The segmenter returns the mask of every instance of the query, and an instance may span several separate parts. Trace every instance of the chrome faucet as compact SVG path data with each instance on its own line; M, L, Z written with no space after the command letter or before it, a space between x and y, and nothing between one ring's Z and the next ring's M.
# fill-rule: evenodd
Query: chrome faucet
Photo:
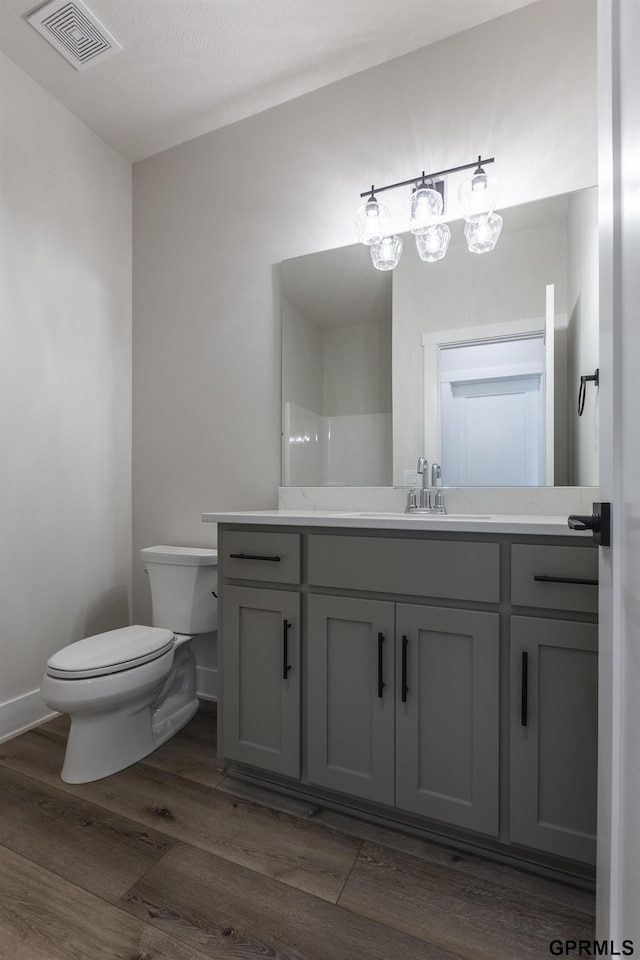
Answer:
M444 491L441 489L442 475L440 464L432 463L432 469L431 480L432 486L435 490L430 506L431 512L438 514L446 514L445 499Z
M413 488L408 492L405 513L425 513L446 514L444 492L441 488L442 472L439 464L433 463L431 470L431 488L429 484L429 464L425 457L419 457L417 465L417 473L422 475L422 486L420 490L418 499L417 491Z
M429 482L428 478L429 474L429 466L428 461L423 457L419 457L417 465L417 473L422 475L422 486L419 497L419 508L427 510L430 508L430 497Z

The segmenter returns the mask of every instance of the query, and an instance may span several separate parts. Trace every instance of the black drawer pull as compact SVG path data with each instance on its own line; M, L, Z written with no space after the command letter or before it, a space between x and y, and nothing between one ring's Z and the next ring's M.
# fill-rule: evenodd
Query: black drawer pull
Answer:
M291 665L288 664L288 632L291 625L285 618L283 625L283 679L287 679L289 670L291 670Z
M562 577L546 575L534 575L534 580L541 582L557 583L578 584L594 586L598 586L599 581L597 579Z
M522 654L521 677L521 724L524 728L527 726L528 716L528 653L524 650Z
M230 553L230 558L245 560L253 560L275 562L280 562L282 557L275 555L255 555L240 553Z
M382 632L378 632L378 691L377 695L379 699L383 697L383 689L385 685L383 681L383 652L384 636Z
M402 671L401 690L401 699L403 703L407 701L408 686L407 685L407 659L408 637L403 635L402 638L402 663L401 667Z

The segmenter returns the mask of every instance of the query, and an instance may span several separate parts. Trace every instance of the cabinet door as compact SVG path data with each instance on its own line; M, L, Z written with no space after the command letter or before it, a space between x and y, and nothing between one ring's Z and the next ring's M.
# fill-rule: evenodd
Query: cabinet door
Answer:
M393 604L389 602L327 596L310 595L308 600L307 701L308 781L366 799L394 805L394 707Z
M597 624L523 617L511 617L511 683L510 840L560 856L595 864L596 840L597 741Z
M223 717L222 736L224 757L292 777L300 777L300 600L299 593L276 590L226 586L223 591L222 640L222 711Z
M399 604L396 609L396 803L399 808L496 837L499 829L499 619L497 614L481 612Z

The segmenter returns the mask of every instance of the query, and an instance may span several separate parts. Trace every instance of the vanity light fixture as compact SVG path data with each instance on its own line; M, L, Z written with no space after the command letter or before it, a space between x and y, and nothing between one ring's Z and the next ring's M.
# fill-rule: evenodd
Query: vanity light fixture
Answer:
M428 186L423 174L422 180L413 188L411 196L406 205L409 218L410 230L415 236L420 235L434 226L437 222L437 218L443 213L443 196L436 190L434 185Z
M420 234L416 235L416 245L420 259L426 262L435 262L443 258L447 251L451 237L451 232L448 225L440 223L430 227Z
M489 252L493 250L502 230L503 220L499 214L492 213L488 215L480 216L466 222L464 232L469 251L478 254Z
M394 269L397 265L400 259L403 248L403 243L401 238L396 235L384 237L375 243L371 245L371 256L374 267L379 270L386 271Z
M415 235L419 257L426 262L436 262L444 257L448 249L451 233L449 226L441 221L443 210L444 176L473 169L473 175L461 184L458 195L465 222L465 236L469 250L475 253L486 253L494 248L502 228L502 219L495 211L496 201L494 181L487 176L483 166L495 162L494 158L483 159L479 155L477 161L428 174L423 171L418 177L376 188L374 185L359 196L367 199L356 211L355 223L360 242L371 247L371 256L374 267L381 270L392 270L398 264L402 251L402 239L396 235L390 236L385 232L390 218L390 210L377 200L376 194L389 190L410 186L411 194L406 204L409 230Z
M481 157L472 177L464 181L460 186L458 195L464 218L466 222L464 231L469 251L480 254L491 251L495 246L503 225L502 217L494 212L496 205L496 183L494 178L489 178L482 166Z
M359 242L370 246L382 240L385 234L386 225L390 217L390 210L378 201L374 194L374 188L372 184L368 200L357 209L355 220ZM361 197L367 196L365 192Z
M463 181L459 188L458 195L463 216L468 223L481 218L489 217L494 211L496 206L496 183L495 178L489 178L483 168L481 157L478 157L478 163L472 177Z

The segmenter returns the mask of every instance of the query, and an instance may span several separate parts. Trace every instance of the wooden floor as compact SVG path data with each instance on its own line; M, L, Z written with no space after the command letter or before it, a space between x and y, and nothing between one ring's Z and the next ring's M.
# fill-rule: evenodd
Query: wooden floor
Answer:
M307 960L544 960L551 940L593 940L594 897L588 893L298 802L229 779L215 757L215 712L205 704L188 726L149 758L116 775L91 784L65 785L59 778L68 726L64 717L0 745L0 956L9 960L202 960L206 958Z

